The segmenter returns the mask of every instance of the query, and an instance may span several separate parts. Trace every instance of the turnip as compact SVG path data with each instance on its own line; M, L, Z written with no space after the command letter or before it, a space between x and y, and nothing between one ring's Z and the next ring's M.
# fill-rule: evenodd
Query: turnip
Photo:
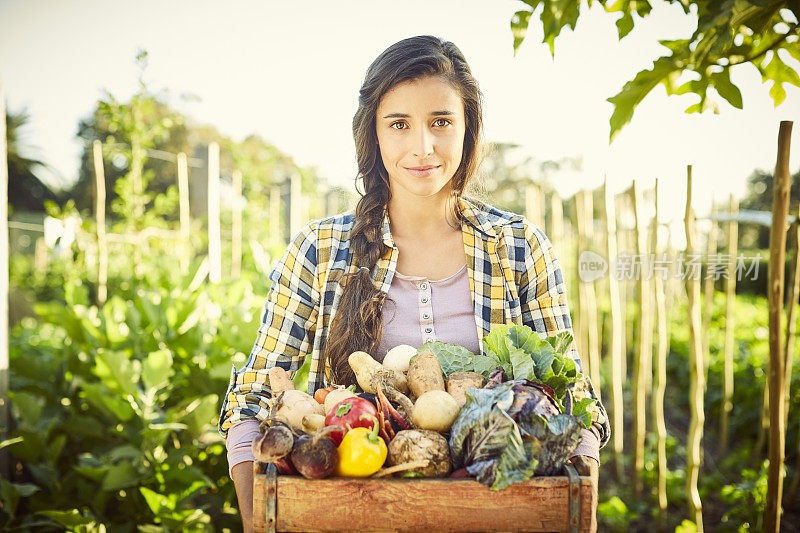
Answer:
M442 432L449 430L458 415L460 408L455 399L445 391L441 390L433 390L425 393L417 399L413 407L411 418L412 423L419 428Z
M256 460L263 463L274 463L279 473L287 475L295 474L296 470L292 464L289 456L294 444L294 436L292 432L288 427L281 425L276 425L266 428L265 433L258 435L254 440L252 444L252 451Z
M311 396L301 391L295 390L293 384L286 371L279 367L272 367L268 372L270 386L274 396L271 402L271 416L284 421L296 429L308 432L313 432L306 429L303 423L303 418L308 415L325 415L324 408Z
M388 351L382 363L385 368L401 372L405 372L409 371L410 359L417 353L417 349L409 345L404 344L396 346Z
M298 438L291 453L292 462L299 473L309 479L316 479L323 478L331 474L336 466L338 458L337 447L328 435L342 430L337 427L327 427L312 435L304 435Z
M334 405L347 398L351 397L355 397L358 395L356 393L347 388L340 388L330 392L326 397L324 404L324 410L326 415Z

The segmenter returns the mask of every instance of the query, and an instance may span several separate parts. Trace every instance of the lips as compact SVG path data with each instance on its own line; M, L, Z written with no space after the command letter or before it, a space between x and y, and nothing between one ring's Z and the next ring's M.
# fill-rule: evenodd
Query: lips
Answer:
M426 177L432 174L436 170L441 166L439 165L436 166L432 165L425 165L427 166L409 167L404 167L408 172L414 176L419 177Z

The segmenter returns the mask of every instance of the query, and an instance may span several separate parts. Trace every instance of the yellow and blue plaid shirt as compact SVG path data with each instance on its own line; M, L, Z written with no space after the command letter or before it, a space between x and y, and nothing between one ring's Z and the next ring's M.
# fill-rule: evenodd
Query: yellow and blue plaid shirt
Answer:
M312 394L329 383L321 368L322 347L340 300L342 289L339 282L343 275L356 271L349 243L355 217L353 211L308 223L293 240L270 275L271 285L261 316L261 323L253 348L245 365L238 371L233 367L221 410L218 428L224 439L231 425L246 419L267 419L269 411L268 401L271 396L267 371L274 366L280 366L292 375L302 365L307 354L311 354L307 393ZM478 339L483 339L494 326L501 324L527 325L538 332L552 335L572 328L562 271L552 245L542 230L520 215L506 212L474 200L459 198L459 208L463 219L462 230L470 287L472 291ZM376 288L387 294L397 267L398 249L393 243L387 214L383 223L383 238L388 250L372 269L371 275ZM601 447L609 441L610 428L605 410L599 400L594 425L599 430ZM574 347L569 353L582 371L582 363ZM587 378L589 396L598 398Z

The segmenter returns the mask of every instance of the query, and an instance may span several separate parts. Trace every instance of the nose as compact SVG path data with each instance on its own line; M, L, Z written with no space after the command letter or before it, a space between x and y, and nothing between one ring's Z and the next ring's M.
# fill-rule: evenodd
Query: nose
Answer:
M420 128L417 134L414 138L413 152L414 156L421 158L425 158L429 156L433 153L433 142L434 138L431 132L426 128Z

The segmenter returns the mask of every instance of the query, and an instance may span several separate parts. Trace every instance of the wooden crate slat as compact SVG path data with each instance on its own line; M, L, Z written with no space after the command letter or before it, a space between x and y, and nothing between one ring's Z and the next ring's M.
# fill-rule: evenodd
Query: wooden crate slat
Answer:
M564 477L543 477L513 485L500 491L492 491L473 480L435 479L336 479L308 480L293 476L278 476L277 507L277 531L522 531L569 531L568 479ZM267 483L265 474L256 471L254 482L254 526L256 531L268 531L265 517ZM584 476L581 480L581 531L589 531L592 505L592 487L590 478Z

